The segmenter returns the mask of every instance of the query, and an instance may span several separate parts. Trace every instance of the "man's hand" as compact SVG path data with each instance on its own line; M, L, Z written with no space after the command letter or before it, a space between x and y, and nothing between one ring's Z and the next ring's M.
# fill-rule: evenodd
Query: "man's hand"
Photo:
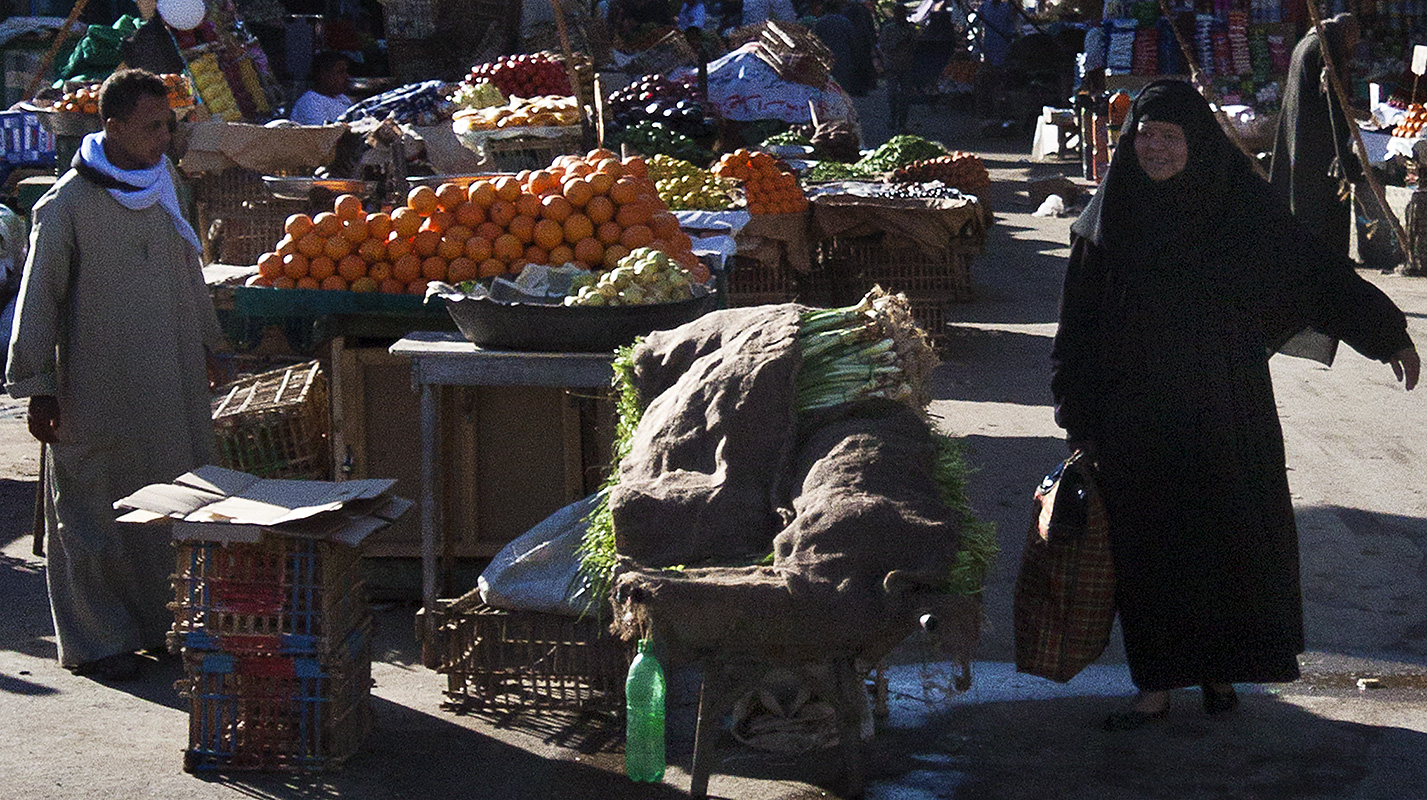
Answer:
M1420 358L1414 346L1410 345L1403 348L1393 355L1389 361L1397 380L1404 382L1406 390L1411 391L1417 384L1420 373Z
M43 443L53 443L58 440L56 432L60 422L60 411L57 399L51 395L37 395L30 398L27 420L28 429L32 436Z

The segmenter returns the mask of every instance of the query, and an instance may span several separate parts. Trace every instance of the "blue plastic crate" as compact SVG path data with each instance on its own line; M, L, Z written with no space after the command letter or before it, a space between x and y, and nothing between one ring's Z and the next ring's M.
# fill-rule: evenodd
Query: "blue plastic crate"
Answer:
M21 110L0 112L0 158L13 166L43 166L54 165L56 158L56 143L54 135L41 126L38 115L33 112Z

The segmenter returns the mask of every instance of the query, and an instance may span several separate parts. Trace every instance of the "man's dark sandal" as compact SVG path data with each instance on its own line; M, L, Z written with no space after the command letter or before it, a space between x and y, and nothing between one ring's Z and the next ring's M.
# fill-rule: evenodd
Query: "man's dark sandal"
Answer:
M1215 716L1225 714L1233 711L1239 706L1239 698L1232 685L1227 692L1220 692L1206 683L1202 688L1202 696L1203 708L1208 715Z

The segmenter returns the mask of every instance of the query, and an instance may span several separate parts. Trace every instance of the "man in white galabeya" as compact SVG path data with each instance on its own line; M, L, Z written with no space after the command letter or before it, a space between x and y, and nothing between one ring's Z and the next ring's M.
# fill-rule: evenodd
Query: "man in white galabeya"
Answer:
M173 121L163 80L143 70L122 70L104 81L98 108L105 128L85 138L70 168L35 206L29 251L11 337L5 389L15 398L29 398L28 430L47 447L44 493L48 586L61 666L100 679L121 680L135 677L144 661L136 651L161 647L172 617L166 609L173 563L167 527L116 523L113 502L144 486L170 480L209 461L214 437L209 408L211 355L226 345L201 273L199 241L179 206L167 155Z

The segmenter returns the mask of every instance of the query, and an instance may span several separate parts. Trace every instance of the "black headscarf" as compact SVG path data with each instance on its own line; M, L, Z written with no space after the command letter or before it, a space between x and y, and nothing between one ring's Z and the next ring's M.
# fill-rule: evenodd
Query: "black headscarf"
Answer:
M1103 184L1070 230L1105 250L1113 282L1125 277L1118 272L1171 270L1183 274L1223 272L1239 259L1254 257L1252 244L1267 231L1294 226L1287 209L1270 195L1267 183L1256 173L1248 159L1230 140L1206 101L1191 84L1176 80L1160 80L1148 85L1137 97L1124 124ZM1168 122L1181 126L1188 144L1187 167L1174 177L1156 183L1140 167L1134 148L1135 135L1142 121ZM1293 337L1292 345L1281 351L1331 364L1337 341L1308 329L1294 339L1300 325L1289 331L1276 325L1269 335L1275 350Z

